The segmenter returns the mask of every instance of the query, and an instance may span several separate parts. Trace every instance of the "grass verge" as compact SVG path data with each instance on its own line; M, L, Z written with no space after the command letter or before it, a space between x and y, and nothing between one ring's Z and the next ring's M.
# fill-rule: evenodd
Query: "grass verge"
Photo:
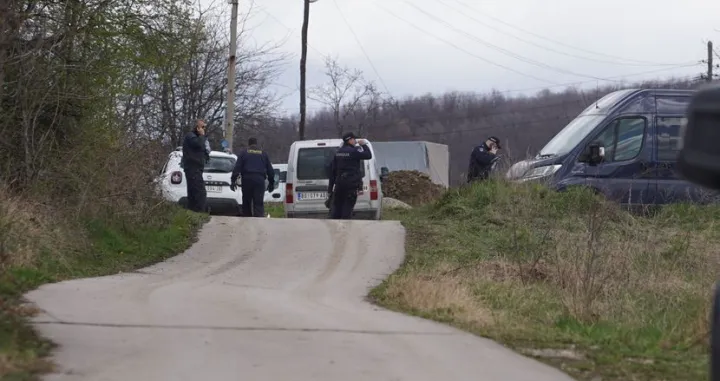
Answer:
M6 381L35 380L38 375L51 369L52 365L45 359L54 345L38 336L26 320L36 311L22 305L22 294L43 284L75 278L106 275L143 267L163 260L186 249L192 243L196 232L207 218L172 206L157 211L152 221L130 223L122 218L106 218L80 221L70 232L79 237L71 243L58 241L57 250L52 240L53 231L30 230L33 237L42 244L44 237L46 245L36 245L32 247L34 253L12 260L0 261L0 379ZM5 223L8 229L5 236L0 238L0 246L11 245L9 253L29 253L19 229L13 232L11 223L32 222L32 219L10 219L13 215L0 213L0 224ZM4 247L0 253L6 252Z
M266 214L270 214L271 218L284 218L284 207L283 203L265 203L265 212Z
M533 184L517 185L493 181L449 191L439 202L419 208L388 212L387 219L399 219L407 229L406 261L403 267L372 291L371 296L377 303L388 308L451 324L503 343L520 352L554 365L580 380L694 380L707 379L707 322L712 286L719 269L720 230L716 224L720 208L683 205L668 206L652 217L636 217L586 191L579 190L557 193Z

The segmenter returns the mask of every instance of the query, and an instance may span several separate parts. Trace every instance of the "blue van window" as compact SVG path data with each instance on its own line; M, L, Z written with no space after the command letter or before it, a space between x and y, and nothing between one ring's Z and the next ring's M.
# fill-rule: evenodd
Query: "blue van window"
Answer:
M637 157L640 153L642 149L646 131L646 119L639 117L625 118L618 119L605 128L599 135L597 139L602 142L605 149L605 157L603 161L606 163L631 160Z
M659 117L656 119L657 135L658 137L657 152L658 161L663 162L676 162L681 145L682 134L681 130L685 117Z

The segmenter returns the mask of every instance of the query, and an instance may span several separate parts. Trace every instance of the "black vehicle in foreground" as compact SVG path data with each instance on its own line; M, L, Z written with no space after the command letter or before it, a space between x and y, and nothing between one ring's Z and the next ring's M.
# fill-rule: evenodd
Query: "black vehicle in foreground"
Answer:
M715 190L720 190L720 83L701 88L693 97L687 109L687 122L683 136L681 149L678 156L678 168L684 177L689 181L704 187ZM720 281L716 284L710 319L710 381L720 381Z

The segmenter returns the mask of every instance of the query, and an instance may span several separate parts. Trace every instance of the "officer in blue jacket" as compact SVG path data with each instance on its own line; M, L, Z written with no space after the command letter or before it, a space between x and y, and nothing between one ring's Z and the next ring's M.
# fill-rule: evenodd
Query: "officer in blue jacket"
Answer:
M357 200L358 191L362 189L363 182L363 178L361 170L362 161L372 159L372 152L365 139L357 139L353 133L346 133L343 137L343 145L339 148L330 164L329 173L329 180L328 193L331 194L332 203L331 208L331 219L351 219L354 207Z
M499 159L497 155L498 150L501 149L500 143L500 139L494 136L491 136L481 145L474 148L471 154L469 164L467 176L467 182L470 183L474 181L487 179L495 165Z
M274 177L275 173L269 157L266 152L257 147L257 138L250 138L248 141L248 147L240 152L234 169L231 176L231 190L235 191L237 187L236 183L238 176L241 176L242 206L242 210L243 216L264 217L264 196L266 189L270 191L274 190ZM267 177L268 183L267 189L265 186L265 181Z
M187 189L187 208L196 212L206 212L206 197L207 195L203 175L205 165L209 158L209 154L206 150L205 122L202 120L198 120L195 127L185 136L182 147L183 155L181 161L184 172Z

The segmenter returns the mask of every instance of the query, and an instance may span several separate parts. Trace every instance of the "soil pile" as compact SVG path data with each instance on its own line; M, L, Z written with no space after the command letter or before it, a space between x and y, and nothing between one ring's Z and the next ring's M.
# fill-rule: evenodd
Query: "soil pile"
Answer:
M446 189L440 185L433 183L429 176L421 172L417 171L402 170L398 171L390 172L387 179L383 184L383 193L384 197L390 197L404 202L413 206L418 206L435 201L440 198Z

